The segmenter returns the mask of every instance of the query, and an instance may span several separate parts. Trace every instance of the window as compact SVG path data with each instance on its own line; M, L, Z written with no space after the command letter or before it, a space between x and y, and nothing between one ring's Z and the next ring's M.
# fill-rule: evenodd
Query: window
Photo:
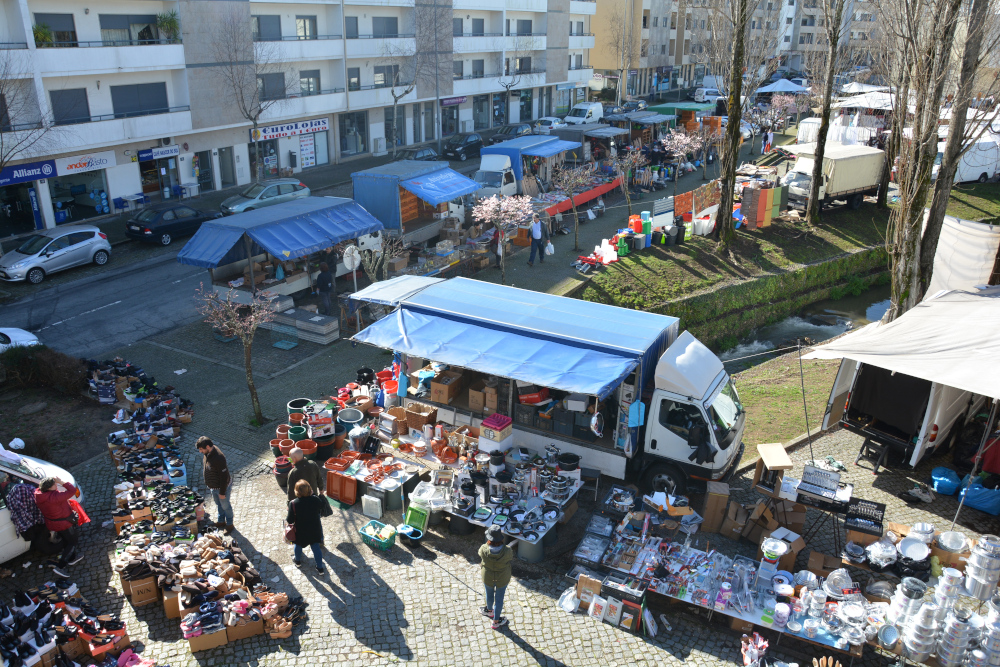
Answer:
M5 96L0 93L0 130L5 131L11 131L11 122Z
M320 70L302 70L300 73L300 92L302 96L307 96L319 94L321 90L320 74Z
M685 40L684 43L684 48L683 55L689 55L690 53L690 40Z
M661 425L684 440L688 440L692 448L702 443L697 442L691 443L689 439L693 436L697 439L700 431L700 438L707 438L708 434L707 427L704 416L698 408L692 405L672 401L668 399L662 399L658 414L658 420Z
M784 41L785 43L789 43L791 41L791 37L787 35L784 36Z
M405 115L406 109L405 105L398 106L399 115L395 122L395 133L393 132L394 118L393 108L388 106L385 110L384 121L384 134L386 141L388 147L399 146L404 146L406 143L406 119Z
M800 36L799 44L813 44L813 33L808 33Z
M299 40L316 39L318 35L317 28L317 20L316 16L296 16L296 34Z
M73 47L77 46L77 39L73 14L55 14L35 13L35 24L48 26L53 34L53 46L66 47Z
M571 55L569 56L568 57L568 68L569 70L573 70L573 56Z
M65 90L54 90L49 93L51 102L54 122L58 125L70 124L91 121L86 88Z
M175 209L176 216L181 219L195 217L199 214L194 210L187 207L182 206Z
M792 25L793 21L794 20L790 17L788 18L786 18L786 25Z
M167 112L169 106L167 100L166 83L157 83L110 86L114 113L117 118L123 118Z
M648 40L642 40L640 47L640 57L644 57L648 56L648 44L649 44Z
M78 232L70 234L66 238L69 245L74 245L87 242L92 239L94 235L93 232Z
M340 114L339 122L341 154L349 156L367 152L368 122L367 111Z
M161 219L163 221L171 221L176 219L175 211L171 210L167 210L162 214Z
M360 68L356 67L347 68L347 73L348 91L355 91L360 90Z
M674 57L675 53L675 44L676 40L675 39L671 39L669 43L669 55Z
M532 35L532 20L524 20L518 19L516 22L516 35Z
M523 74L531 73L531 57L524 57L515 59L515 67L516 73Z
M271 73L258 76L258 88L260 96L262 100L268 100L281 99L286 97L286 90L285 86L284 73Z
M155 15L107 15L101 14L99 18L102 42L108 45L126 45L155 43L159 41Z
M463 20L460 18L453 18L453 36L458 37L463 36Z
M773 3L769 2L767 6L767 11L773 11Z
M510 19L505 19L505 31L504 31L507 36L511 35L510 24Z
M472 36L481 36L485 35L485 23L484 19L480 18L472 18Z
M580 21L576 22L576 32L579 36L584 34L584 23L583 21Z
M464 77L464 61L453 61L453 78L458 81Z
M582 54L577 54L575 57L575 63L576 69L581 69L583 68L583 64L582 59L583 58Z
M435 102L425 102L423 115L424 119L424 141L431 141L435 139Z
M358 17L354 16L345 17L345 30L347 39L357 39L359 34L358 31Z
M472 78L484 78L485 74L485 70L484 66L485 60L483 59L479 59L475 60L472 60Z
M692 20L690 15L686 15L685 18L685 30L691 30L692 26Z
M660 54L663 55L665 54L666 50L666 45L661 45L661 50Z
M810 27L815 26L815 17L804 17L801 21L802 26Z
M676 12L675 12L671 14L670 23L670 29L676 29L677 17L677 16Z
M279 41L281 38L280 15L260 15L252 17L253 40L257 41Z
M398 17L372 17L373 32L373 36L379 38L398 37Z
M658 22L659 18L658 16L654 16L652 20L653 20L653 24L652 22L653 27L658 27Z
M700 29L703 30L706 28L705 20L701 20L700 23Z
M374 86L377 88L389 87L396 84L399 70L399 65L374 66Z

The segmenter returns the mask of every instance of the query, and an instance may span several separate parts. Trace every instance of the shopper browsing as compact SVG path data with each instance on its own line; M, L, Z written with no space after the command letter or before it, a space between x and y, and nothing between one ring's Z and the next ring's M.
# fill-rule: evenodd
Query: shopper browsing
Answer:
M325 575L326 571L323 565L322 554L323 532L321 520L322 504L326 502L323 498L313 495L313 491L308 481L301 479L294 484L294 499L289 502L286 522L295 528L293 563L297 566L302 565L304 547L309 546L315 559L317 570L320 575Z
M232 486L232 478L230 474L225 456L209 437L203 436L196 441L196 447L203 456L203 470L205 484L211 491L218 510L218 520L215 525L220 528L224 528L227 533L234 529L233 521L234 515L230 497Z
M67 566L76 564L85 557L77 552L78 535L77 526L80 519L70 505L70 500L75 497L77 490L73 485L56 478L46 477L41 482L39 488L34 491L35 502L45 519L46 528L57 536L62 545L61 558L52 567L57 575L64 578L69 576L66 571Z
M316 287L322 302L322 314L329 316L331 315L331 298L334 288L334 277L329 268L327 262L321 262L319 266L320 270L316 283Z
M487 543L480 547L479 554L481 561L481 570L486 592L486 606L481 608L481 612L484 616L493 619L492 626L494 630L500 629L508 624L508 620L502 616L503 602L506 588L511 578L511 565L513 557L513 553L510 547L505 545L501 529L497 526L492 526L486 531Z
M304 480L310 485L312 495L319 495L325 490L325 473L318 464L305 458L302 449L295 447L289 451L289 458L294 468L288 473L287 488L288 501L292 501L296 496L295 488L299 480Z
M533 266L536 250L539 256L539 261L543 263L545 254L545 246L549 239L549 233L546 225L541 222L538 214L533 214L530 228L531 236L531 246L530 257L528 263L529 266Z

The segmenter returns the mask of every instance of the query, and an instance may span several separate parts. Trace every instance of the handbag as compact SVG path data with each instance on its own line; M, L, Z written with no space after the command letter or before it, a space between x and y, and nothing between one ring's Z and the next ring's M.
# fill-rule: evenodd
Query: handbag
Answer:
M294 544L296 537L296 529L295 524L288 524L287 521L284 524L284 540L289 544ZM294 504L291 504L291 508L294 516L295 510Z
M333 510L329 501L329 500L321 495L318 496L318 498L322 501L321 506L320 513L321 517L328 517L333 515Z

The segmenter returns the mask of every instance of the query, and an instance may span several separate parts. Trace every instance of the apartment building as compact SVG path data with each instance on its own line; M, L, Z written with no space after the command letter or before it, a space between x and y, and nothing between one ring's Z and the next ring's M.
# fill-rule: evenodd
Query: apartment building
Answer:
M16 64L17 86L5 86L12 99L0 99L0 130L11 137L40 123L52 127L41 140L0 172L0 220L8 234L114 213L114 200L142 193L151 198L168 198L251 183L259 169L267 177L388 151L393 146L435 141L453 135L568 111L575 102L585 99L591 71L592 23L597 3L590 0L345 0L339 2L198 0L98 0L86 3L68 0L0 0L0 62ZM219 72L219 36L236 17L251 30L258 61L265 55L275 64L257 79L262 96L279 100L260 117L256 134L231 100ZM417 58L436 59L435 76L421 76L398 104L393 135L393 82L403 80ZM176 13L180 33L170 34L169 14Z

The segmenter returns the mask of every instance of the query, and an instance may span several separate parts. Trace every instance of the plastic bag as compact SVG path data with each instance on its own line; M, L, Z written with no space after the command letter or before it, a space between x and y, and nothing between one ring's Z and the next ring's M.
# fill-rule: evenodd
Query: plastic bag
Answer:
M564 611L571 613L576 612L579 603L576 597L576 590L575 586L571 586L562 593L558 602L558 606Z
M553 255L555 251L554 245L549 241L546 246L545 249L545 254L548 255Z
M946 467L935 467L932 471L931 475L933 483L933 489L935 493L949 496L954 495L957 491L961 482L960 478L954 470Z
M993 490L985 488L979 479L975 479L959 494L965 498L965 505L977 509L995 516L1000 515L1000 490Z

